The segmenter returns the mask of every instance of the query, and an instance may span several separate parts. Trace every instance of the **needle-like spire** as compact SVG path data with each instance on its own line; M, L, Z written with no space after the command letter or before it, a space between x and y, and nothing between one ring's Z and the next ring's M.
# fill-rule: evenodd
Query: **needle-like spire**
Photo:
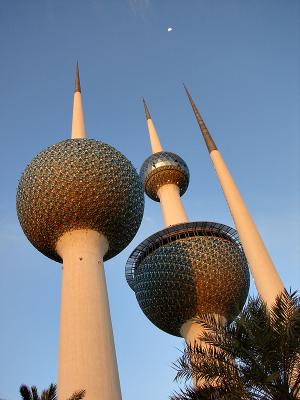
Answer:
M146 118L147 120L152 119L147 105L145 99L143 98L144 107Z
M74 92L80 92L81 94L80 78L79 74L78 61L76 64L76 70L75 83L75 87Z
M217 148L214 141L211 136L199 112L190 94L185 85L184 83L183 85L189 99L191 105L200 128L209 152L210 154L213 150L217 150Z
M148 130L150 138L152 153L155 153L163 151L163 148L161 144L153 122L147 105L145 100L143 97L143 101L146 119L147 120Z
M78 62L77 61L76 68L75 81L74 98L73 107L72 128L72 132L71 136L73 140L74 139L86 138L86 132L85 128L83 108L82 104L82 100L79 71L78 64Z

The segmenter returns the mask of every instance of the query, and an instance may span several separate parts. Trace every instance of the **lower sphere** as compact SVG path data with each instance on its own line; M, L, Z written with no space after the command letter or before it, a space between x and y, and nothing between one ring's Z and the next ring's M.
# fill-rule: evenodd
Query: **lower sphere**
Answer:
M233 241L223 237L211 236L195 236L175 240L159 247L143 259L135 271L134 282L134 289L138 303L145 314L157 327L173 335L180 336L180 328L184 322L202 313L211 313L223 315L228 321L238 314L243 306L249 290L249 271L245 257L239 246Z

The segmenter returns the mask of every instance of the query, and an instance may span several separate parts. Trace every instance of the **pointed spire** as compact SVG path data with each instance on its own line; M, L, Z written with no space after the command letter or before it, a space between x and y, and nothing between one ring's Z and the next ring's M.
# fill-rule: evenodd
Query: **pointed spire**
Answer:
M148 108L146 102L144 98L143 99L144 107L146 118L147 120L152 119Z
M163 148L161 144L158 136L148 108L146 102L144 98L143 97L144 108L147 122L151 145L152 151L153 154L157 152L159 152L163 151Z
M79 74L78 61L76 64L76 72L75 83L75 87L74 92L80 92L81 94L80 78Z
M183 85L189 99L191 105L200 128L209 152L210 154L213 150L217 150L217 148L200 114L190 94L185 85L184 83Z
M83 108L82 103L82 99L80 81L78 63L77 61L76 68L75 85L74 96L73 107L72 128L72 132L71 136L73 140L74 139L86 138L86 132L85 128Z

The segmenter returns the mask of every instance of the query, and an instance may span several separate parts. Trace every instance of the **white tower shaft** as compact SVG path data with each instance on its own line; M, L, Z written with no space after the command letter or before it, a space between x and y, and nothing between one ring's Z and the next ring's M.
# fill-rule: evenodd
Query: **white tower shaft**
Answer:
M189 221L182 201L180 195L178 186L174 184L167 184L160 187L157 194L159 198L164 222L165 226L168 226ZM147 122L152 151L153 154L164 151L159 139L155 126L153 122L147 106L145 100L143 100Z
M270 306L273 304L277 296L283 292L284 288L283 284L268 252L248 209L219 151L214 149L210 154L211 159L228 205L242 244L250 268L254 279L257 290L264 301Z
M86 134L83 109L82 103L82 99L79 74L78 65L77 63L76 68L75 89L74 93L73 108L72 125L72 129L71 138L74 139L82 138L86 138Z
M108 242L104 236L95 231L89 230L75 230L63 235L57 244L57 251L63 260L60 327L59 349L58 386L58 398L62 400L69 398L74 392L82 389L86 390L86 398L90 400L121 400L121 394L109 307L103 264L103 257L108 248Z
M157 194L159 198L164 222L164 225L167 227L171 225L188 222L188 217L184 208L180 195L178 186L175 184L167 184L160 187Z
M73 109L72 126L72 133L71 135L72 139L85 138L86 138L86 132L85 127L83 110L82 103L82 97L80 92L75 92L74 95Z
M161 144L154 124L151 118L150 117L147 121L148 129L150 140L152 151L153 154L159 152L163 151L163 148Z
M208 149L214 167L235 224L237 230L258 292L265 303L269 306L273 304L277 296L281 294L284 290L284 286L274 265L248 209L223 159L207 129L205 124L189 93L185 88Z

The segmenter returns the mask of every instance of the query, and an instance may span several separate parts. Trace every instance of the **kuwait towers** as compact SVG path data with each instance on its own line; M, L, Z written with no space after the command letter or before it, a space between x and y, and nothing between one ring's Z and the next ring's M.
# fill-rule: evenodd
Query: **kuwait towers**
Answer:
M140 174L143 181L145 191L150 198L160 203L166 228L156 233L145 240L135 249L127 261L126 276L128 283L135 293L138 302L145 315L159 328L175 336L183 336L187 342L193 344L199 335L200 325L193 322L193 318L202 313L207 313L228 321L235 317L244 305L249 290L249 273L246 259L235 230L227 226L213 222L189 222L188 218L180 197L187 189L189 181L189 172L186 163L176 154L163 150L147 106L144 102L152 150L152 154L142 165Z
M37 249L49 258L63 263L62 274L61 307L59 346L58 387L58 398L62 400L67 399L76 390L85 389L87 400L120 400L121 396L103 264L103 260L108 260L124 249L131 242L139 227L143 216L144 202L143 190L138 174L127 158L113 147L102 142L86 138L78 68L76 68L76 75L71 139L64 140L45 149L35 156L22 175L19 183L17 195L17 210L20 223L26 236Z

